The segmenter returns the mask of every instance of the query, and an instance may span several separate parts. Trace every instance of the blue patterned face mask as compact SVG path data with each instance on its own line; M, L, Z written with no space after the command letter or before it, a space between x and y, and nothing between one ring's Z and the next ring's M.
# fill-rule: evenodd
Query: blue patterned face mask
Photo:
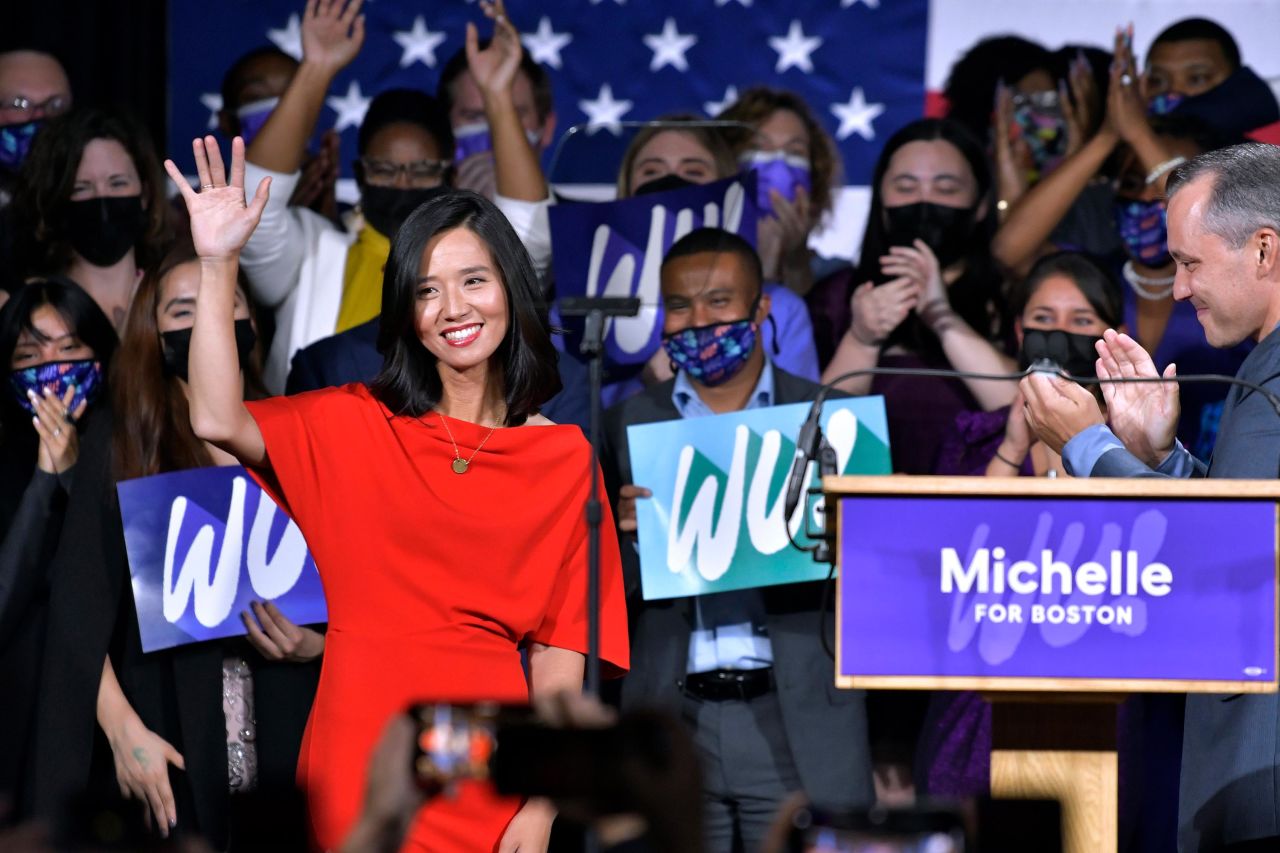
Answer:
M683 371L693 380L705 386L718 386L735 376L745 365L755 347L757 331L754 320L755 308L754 304L750 316L741 320L688 328L664 336L663 343L674 370Z
M237 111L240 127L240 134L246 147L249 146L279 103L279 97L273 97L252 102L241 106Z
M1167 115L1172 112L1186 100L1187 96L1178 92L1171 91L1156 95L1150 102L1148 106L1148 114L1155 116Z
M1161 200L1145 201L1120 198L1115 205L1115 218L1120 236L1130 257L1147 267L1154 268L1162 267L1169 262L1165 203Z
M29 151L35 135L43 124L43 120L37 119L23 123L0 126L0 168L12 172L18 171Z
M760 151L751 151L743 154L739 161L743 171L754 171L757 176L757 203L762 215L773 214L770 190L776 190L787 201L794 202L798 189L803 187L807 194L812 191L810 165L806 158L781 151L768 152Z
M20 405L30 413L35 415L35 409L28 397L28 390L39 396L47 386L55 396L61 398L69 387L74 386L75 392L68 410L74 412L83 400L92 405L101 389L103 372L101 363L96 360L86 359L74 361L52 362L21 368L12 372L10 378L11 387Z

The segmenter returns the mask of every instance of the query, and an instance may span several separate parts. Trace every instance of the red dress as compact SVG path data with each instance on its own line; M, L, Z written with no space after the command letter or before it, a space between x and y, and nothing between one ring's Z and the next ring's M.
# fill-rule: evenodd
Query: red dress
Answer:
M359 814L370 755L387 720L417 700L528 700L528 689L518 648L529 641L586 653L586 529L583 509L588 492L589 446L576 426L527 426L495 430L462 476L451 471L454 449L438 415L394 416L362 384L246 404L265 439L267 462L254 475L299 525L318 566L328 603L329 625L320 681L301 749L298 778L306 793L314 841L322 848L337 848ZM519 801L499 798L477 782L464 787L458 798L433 801L420 812L406 846L410 849L476 851L495 849ZM608 507L602 531L601 658L618 672L628 667L626 613L618 547ZM469 458L489 429L451 418L448 425L464 459Z

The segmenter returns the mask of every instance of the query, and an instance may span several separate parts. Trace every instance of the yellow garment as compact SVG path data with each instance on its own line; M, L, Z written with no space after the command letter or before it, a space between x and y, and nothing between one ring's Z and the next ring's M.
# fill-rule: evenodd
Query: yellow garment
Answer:
M389 256L390 240L366 223L359 231L355 241L348 251L343 277L343 291L336 331L341 332L359 325L380 315L384 267Z

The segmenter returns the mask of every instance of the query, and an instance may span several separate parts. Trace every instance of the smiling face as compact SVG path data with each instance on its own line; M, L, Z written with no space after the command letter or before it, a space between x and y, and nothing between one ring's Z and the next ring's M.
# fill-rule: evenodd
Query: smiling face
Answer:
M11 371L51 362L74 361L95 358L92 348L82 342L63 316L52 305L42 304L32 312L30 325L36 330L37 334L25 329L19 334L9 365Z
M1213 175L1202 175L1179 189L1170 200L1167 215L1169 248L1176 265L1173 296L1180 301L1190 301L1204 330L1207 341L1214 347L1230 347L1248 338L1260 339L1270 329L1269 314L1274 313L1274 285L1257 275L1255 262L1256 234L1237 249L1205 227L1204 216L1212 194L1214 179Z
M508 300L501 272L489 248L477 234L464 226L437 234L423 251L415 297L415 327L419 339L435 359L442 376L448 371L462 373L486 366L505 338L510 324Z
M671 174L677 175L695 184L707 184L719 178L715 156L692 135L678 130L659 132L651 138L636 152L628 172L628 184L633 191L646 183Z
M193 260L176 266L165 274L159 285L159 298L156 310L156 326L160 333L184 330L192 327L195 321L196 299L200 285L200 263ZM235 299L234 314L235 320L250 319L248 303L244 293L237 287Z

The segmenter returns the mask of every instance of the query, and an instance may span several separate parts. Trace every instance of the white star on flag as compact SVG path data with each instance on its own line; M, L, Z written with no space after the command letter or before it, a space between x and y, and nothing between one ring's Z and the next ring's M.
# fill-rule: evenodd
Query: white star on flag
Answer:
M610 85L606 83L601 86L597 99L579 101L579 107L588 117L588 132L593 133L601 129L606 129L618 136L621 131L620 122L624 114L632 109L633 103L628 100L615 100Z
M216 129L218 125L219 112L223 109L223 102L221 94L215 93L205 93L200 96L200 100L203 106L209 110L210 114L207 125L207 129L212 130Z
M768 44L780 55L774 71L780 73L792 67L799 67L805 74L813 72L813 65L810 56L823 42L822 37L805 37L800 20L792 20L786 37L769 37Z
M300 61L303 57L302 41L299 15L295 13L290 15L284 29L267 29L267 38L275 44L282 51Z
M726 88L724 96L720 102L710 101L704 103L704 111L710 116L714 117L718 115L739 99L739 93L735 86L730 85Z
M410 31L394 31L392 38L402 47L402 55L399 62L401 68L409 67L419 60L432 69L437 65L435 50L448 38L444 32L432 32L426 28L424 16L416 16Z
M555 69L559 69L563 66L560 53L572 40L572 36L566 33L554 33L549 17L543 16L540 20L536 32L522 34L522 42L535 62L544 63Z
M353 80L349 85L346 95L341 97L331 96L326 99L326 104L338 114L334 125L335 129L340 132L348 127L358 127L362 122L372 98L363 96L358 82Z
M696 36L679 34L674 18L667 18L664 23L662 32L658 34L645 35L642 40L654 53L650 66L650 71L656 71L669 64L681 72L689 70L685 54L698 40Z
M867 104L862 87L855 87L848 102L831 104L831 110L840 120L840 125L836 135L841 142L855 132L867 141L873 141L876 136L871 122L885 111L884 103Z
M873 9L879 8L880 0L841 0L841 8L848 8L860 2L864 3L868 8Z

